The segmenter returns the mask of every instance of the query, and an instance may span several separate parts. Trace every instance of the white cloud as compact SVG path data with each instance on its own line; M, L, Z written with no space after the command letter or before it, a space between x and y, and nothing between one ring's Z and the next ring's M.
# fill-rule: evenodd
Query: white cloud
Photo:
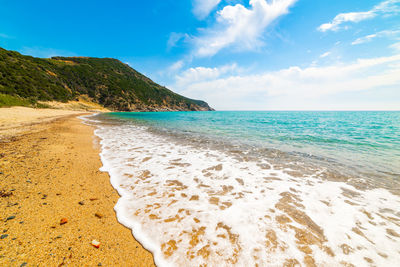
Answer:
M377 37L378 37L378 34L372 34L362 37L358 38L350 44L355 45L360 44L368 42Z
M375 6L374 5L373 11L375 11L377 13L384 13L388 14L393 13L399 13L400 11L400 6L396 4L400 3L400 0L387 0L385 1L384 1Z
M181 33L172 32L169 37L168 41L167 42L167 50L169 50L177 45L179 41L184 40L189 38L189 36L187 34Z
M395 43L391 45L390 44L390 48L391 48L399 52L400 52L400 42L396 42L398 43Z
M219 68L204 68L200 67L187 70L177 77L175 85L170 87L189 97L199 99L206 99L210 105L218 109L327 109L326 103L320 101L329 95L329 99L350 93L368 91L379 92L387 87L394 86L396 97L390 99L397 99L397 110L400 106L400 93L398 89L400 85L400 54L393 56L358 60L349 64L338 64L329 66L300 68L296 66L272 72L267 72L255 75L227 75L226 66ZM333 103L332 108L340 108L341 103ZM354 99L354 108L359 103L358 99Z
M326 52L320 55L320 58L324 58L330 55L332 53L329 51L327 52Z
M375 17L376 15L374 12L370 11L366 12L357 12L343 13L339 14L335 17L331 23L326 23L319 26L318 30L322 31L323 32L330 30L331 30L335 31L339 29L339 25L345 22L358 22L367 19Z
M357 12L341 13L336 16L331 22L323 24L318 27L318 30L324 32L329 30L336 31L340 29L340 24L347 22L351 22L356 23L364 20L373 18L381 14L387 15L388 14L395 14L400 12L400 8L397 3L400 3L400 0L386 0L373 7L371 10L363 12Z
M390 31L392 30L385 30L383 31L382 31L359 38L352 42L352 45L356 45L368 42L372 40L372 39L386 37L394 37L400 34L400 30Z
M193 12L197 18L202 19L203 19L208 16L213 9L216 8L221 1L222 0L193 0Z
M197 82L203 82L211 80L215 80L223 75L230 73L231 74L238 70L237 64L235 62L234 64L226 65L216 68L198 67L194 68L190 68L186 70L179 75L176 76L176 82L179 86L183 87L187 85L187 84L191 84Z
M171 65L168 69L169 72L172 73L173 73L180 70L184 65L184 61L182 60L178 60L180 61L177 61Z
M222 49L231 46L235 47L239 49L246 50L257 48L263 44L262 35L267 27L274 21L281 16L288 13L289 7L293 5L297 0L276 0L267 2L266 0L249 0L250 8L247 8L240 4L232 6L226 6L221 10L217 12L217 20L215 25L211 28L204 30L203 35L194 39L196 49L195 54L200 57L207 56L213 56Z

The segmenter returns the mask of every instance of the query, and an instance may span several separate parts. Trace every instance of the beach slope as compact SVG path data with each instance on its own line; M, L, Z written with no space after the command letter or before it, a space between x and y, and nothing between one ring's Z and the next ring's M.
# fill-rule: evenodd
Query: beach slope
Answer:
M154 266L152 255L141 246L132 236L131 231L117 222L113 208L119 197L110 184L108 174L98 171L101 166L98 142L94 137L92 127L83 124L77 117L78 112L49 110L43 111L24 108L13 108L9 109L0 109L1 136L0 143L0 211L1 217L0 266L18 266L22 264L52 266L72 265L99 266ZM95 240L100 241L100 247L96 248L90 244Z

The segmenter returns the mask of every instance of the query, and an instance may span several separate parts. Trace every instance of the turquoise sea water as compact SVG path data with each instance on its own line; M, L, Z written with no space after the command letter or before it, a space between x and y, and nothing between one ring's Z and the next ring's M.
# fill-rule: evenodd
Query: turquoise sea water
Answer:
M400 259L400 112L244 112L211 112L110 113L87 117L86 122L96 127L95 133L100 139L103 166L101 170L109 173L111 183L121 196L115 207L118 220L131 230L136 239L152 252L157 266L282 266L307 265L314 261L316 266L397 266Z
M370 111L354 112L350 111L334 112L303 111L299 112L287 111L219 111L217 112L173 112L137 113L112 113L107 116L134 122L139 125L145 125L158 132L171 134L186 139L206 140L210 142L223 142L227 144L255 149L267 149L271 151L264 150L258 156L274 157L285 162L285 155L297 156L296 160L305 160L331 168L344 175L371 180L385 184L389 187L393 186L392 182L400 181L400 112L378 112ZM285 152L286 154L270 153L272 151Z

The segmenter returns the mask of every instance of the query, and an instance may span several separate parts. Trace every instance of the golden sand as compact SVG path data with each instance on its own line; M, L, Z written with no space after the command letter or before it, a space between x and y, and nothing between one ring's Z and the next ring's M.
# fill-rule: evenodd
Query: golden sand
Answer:
M21 264L47 266L60 266L64 265L81 266L154 266L152 255L141 246L132 236L131 231L118 223L113 208L119 196L110 184L108 174L100 172L99 148L91 127L83 124L76 116L76 111L33 110L25 108L0 109L1 137L8 136L0 141L0 236L0 266L20 266ZM96 248L90 244L95 240L100 241L100 247ZM20 135L10 138L14 132ZM48 123L35 124L44 121ZM63 219L66 223L60 224Z
M56 119L67 115L80 114L82 113L82 111L78 111L55 109L35 109L24 107L12 107L8 108L0 108L0 139L8 138L16 136L21 134L25 132L31 132L39 130L42 130L42 127L36 127L40 124L50 122Z

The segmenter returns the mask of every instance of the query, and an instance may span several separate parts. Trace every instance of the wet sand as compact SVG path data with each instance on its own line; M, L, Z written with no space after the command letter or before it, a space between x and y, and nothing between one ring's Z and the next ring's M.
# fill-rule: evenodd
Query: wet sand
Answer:
M69 116L61 110L54 113L50 110L44 111L47 116L42 116L29 109L21 108L12 108L18 111L5 114L10 109L0 109L0 120L3 130L0 134L0 259L0 266L37 266L60 266L64 265L81 266L154 266L152 255L141 246L132 236L131 231L117 222L113 208L119 196L110 184L108 174L98 171L101 166L98 141L94 136L92 127L82 124L80 119L76 118L78 113L73 111ZM100 247L96 248L91 245L92 240L100 241ZM65 218L67 223L59 224ZM3 128L12 129L5 132Z

